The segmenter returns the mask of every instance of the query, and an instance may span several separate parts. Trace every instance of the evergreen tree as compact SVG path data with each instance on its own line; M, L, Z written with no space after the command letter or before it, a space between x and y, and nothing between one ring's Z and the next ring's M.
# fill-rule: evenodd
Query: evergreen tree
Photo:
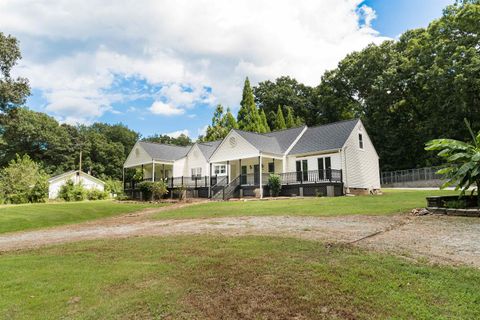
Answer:
M286 125L285 120L283 114L282 108L279 104L277 111L276 118L274 124L274 130L279 130L286 129Z
M254 101L253 91L250 85L248 76L245 81L243 90L242 99L240 103L241 106L237 116L237 120L239 128L246 131L258 132L262 131L261 119L258 110Z
M296 126L301 126L305 124L304 120L299 116L297 116L295 122L296 120Z
M231 112L230 108L227 108L227 111L224 117L224 121L223 122L224 124L228 129L229 132L232 129L238 129L238 124L235 118Z
M231 129L235 129L239 127L236 121L229 108L228 108L226 113L223 112L223 106L218 105L214 113L214 117L212 119L212 124L207 127L206 134L207 135L199 137L199 142L213 141L217 140L222 139L229 133Z
M271 131L269 126L267 120L264 110L262 109L260 112L261 123L262 127L262 131L259 132L263 133L269 132Z
M295 127L296 126L296 122L293 113L293 109L291 107L287 107L286 127L289 128Z

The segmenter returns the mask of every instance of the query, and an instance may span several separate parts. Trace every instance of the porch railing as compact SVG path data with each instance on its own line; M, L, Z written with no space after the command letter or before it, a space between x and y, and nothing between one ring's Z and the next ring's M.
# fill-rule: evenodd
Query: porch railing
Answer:
M329 182L340 183L343 179L342 170L334 169L327 169L323 170L313 170L305 171L289 172L280 174L281 182L282 185L312 183L324 183Z
M343 181L342 170L330 169L324 170L317 170L301 171L282 173L279 174L282 185L316 183L339 183ZM183 186L189 188L216 187L220 188L227 185L228 178L225 176L184 176L180 177L173 177L165 178L168 188L177 188ZM260 183L260 175L257 173L251 173L249 174L243 174L230 180L233 181L238 178L238 183L243 186L258 186ZM125 189L135 189L138 182L126 181L125 184ZM262 185L267 185L270 173L262 173ZM144 181L151 181L151 179L144 179ZM155 180L157 181L161 180L160 178Z

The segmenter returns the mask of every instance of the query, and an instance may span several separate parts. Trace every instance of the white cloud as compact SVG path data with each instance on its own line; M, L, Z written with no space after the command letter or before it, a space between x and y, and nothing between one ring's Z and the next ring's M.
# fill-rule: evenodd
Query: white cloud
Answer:
M358 10L359 14L364 21L363 27L371 27L371 23L377 16L376 17L376 12L370 7L364 4L365 5L360 6Z
M184 113L184 109L181 109L174 106L168 103L165 103L161 101L155 101L151 106L149 109L153 114L169 116L178 115L180 115Z
M0 29L19 38L24 58L18 72L28 77L33 87L41 90L48 102L47 111L61 118L89 122L111 109L112 103L133 98L122 94L107 93L117 74L145 79L149 84L163 85L161 91L152 93L155 103L150 107L151 111L162 115L183 114L198 103L212 104L217 102L236 107L241 97L241 90L245 76L249 76L253 84L287 74L309 85L317 85L324 71L335 67L339 60L351 51L360 49L372 42L379 42L383 40L370 25L376 13L360 0L306 0L302 1L284 0L238 0L234 1L206 0L87 1L81 0L1 0L0 5Z
M166 133L164 134L173 138L177 138L181 135L183 134L184 135L189 136L189 130L185 129L184 130L180 130L168 133Z
M208 125L206 125L201 128L197 129L197 132L198 136L203 135L205 135L207 131Z

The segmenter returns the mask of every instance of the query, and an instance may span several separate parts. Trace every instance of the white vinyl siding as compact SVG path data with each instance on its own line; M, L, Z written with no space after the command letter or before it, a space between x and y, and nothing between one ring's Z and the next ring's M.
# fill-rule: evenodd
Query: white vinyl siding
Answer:
M223 141L211 157L210 162L223 162L229 160L235 160L259 156L259 151L237 133L235 131L231 131ZM231 137L235 139L235 144L233 145L229 142Z
M201 168L202 175L209 175L209 169L210 171L209 164L206 158L205 157L198 146L199 145L194 145L187 155L185 162L184 174L182 175L186 176L190 175L192 171L192 169L197 168Z
M141 145L137 142L134 146L127 158L124 164L124 167L127 168L132 167L139 166L142 164L151 163L152 159L150 155L143 149Z
M194 177L201 177L202 175L202 168L200 167L196 167L198 168L191 168L191 176Z
M104 191L104 184L88 175L85 174L77 175L76 172L69 175L63 177L57 180L53 180L53 181L49 183L49 199L56 199L61 188L68 180L72 180L76 184L81 183L84 188L88 190L92 190L95 189L100 191Z
M287 165L286 172L296 172L296 161L302 160L306 159L308 164L308 170L318 170L318 158L322 158L329 157L331 158L331 169L342 169L340 154L338 153L318 154L312 155L299 157L293 156L287 156Z
M344 181L347 187L352 188L375 189L380 189L379 159L375 149L361 121L360 121L353 130L346 142L342 153L343 163L342 167L344 175ZM359 134L362 133L363 149L360 149L359 140Z

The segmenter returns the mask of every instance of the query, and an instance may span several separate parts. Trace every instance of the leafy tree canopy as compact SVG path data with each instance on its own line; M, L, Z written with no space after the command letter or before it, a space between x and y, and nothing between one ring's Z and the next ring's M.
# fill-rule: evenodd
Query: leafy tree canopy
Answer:
M27 79L19 77L15 78L11 78L11 71L21 57L21 55L17 39L9 35L7 36L0 32L0 111L6 112L10 109L24 104L27 96L30 94L30 88Z
M14 159L9 162L7 166L0 170L0 203L10 203L15 204L33 202L45 202L48 197L48 177L38 164L31 160L28 155L21 156L17 155Z
M187 146L192 144L193 143L190 137L182 133L177 137L173 137L166 135L157 134L141 139L144 141L159 143L167 144L171 144L181 146ZM130 148L129 152L132 149Z

